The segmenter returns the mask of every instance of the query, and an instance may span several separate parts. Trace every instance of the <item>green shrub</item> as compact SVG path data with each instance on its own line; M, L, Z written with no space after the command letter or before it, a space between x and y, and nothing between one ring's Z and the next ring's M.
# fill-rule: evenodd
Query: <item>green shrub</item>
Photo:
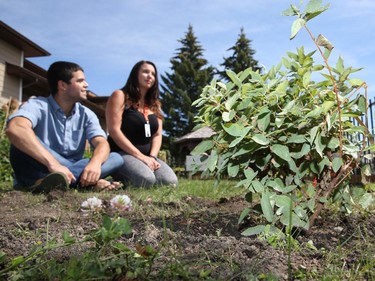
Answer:
M256 212L260 211L264 219L264 223L244 231L243 235L251 235L260 233L271 226L275 228L288 226L309 229L325 203L332 199L337 191L345 195L339 197L346 205L351 202L349 179L353 170L358 164L369 137L368 129L360 120L367 112L368 105L367 94L363 94L360 90L366 91L366 85L361 79L348 77L359 70L344 66L343 58L339 58L333 68L327 62L333 46L322 35L315 39L306 25L308 21L326 10L329 5L321 6L321 1L310 0L303 11L293 5L283 15L297 17L292 26L291 38L295 37L299 30L304 26L311 36L317 50L307 53L302 45L296 53L288 52L281 62L264 73L247 69L237 74L227 70L229 82L214 81L204 89L199 99L193 104L201 109L197 120L200 126L210 126L217 134L210 139L203 141L195 149L193 153L197 155L208 152L207 173L215 174L219 179L224 175L241 178L240 184L249 190L246 198L256 207L245 209L241 216L242 220L252 211ZM316 64L314 56L318 50L324 64ZM361 124L355 127L350 118L355 118ZM314 81L313 77L322 77L321 81ZM253 198L260 198L259 202L254 202Z
M1 130L0 139L0 180L1 184L0 185L0 189L3 189L8 188L12 185L13 179L13 172L10 164L9 155L10 143L3 131L4 126L5 128L6 116L6 112L5 112L1 110L0 113L0 123L2 131Z

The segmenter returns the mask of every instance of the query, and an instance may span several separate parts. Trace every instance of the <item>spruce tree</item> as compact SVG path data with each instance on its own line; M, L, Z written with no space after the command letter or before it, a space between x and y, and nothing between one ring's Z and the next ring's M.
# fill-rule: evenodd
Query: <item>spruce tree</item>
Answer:
M234 46L228 49L227 51L233 51L232 56L225 58L224 56L224 62L219 66L224 66L224 70L218 73L221 79L228 80L225 70L230 70L236 73L238 73L248 68L252 68L254 71L262 69L258 65L258 61L253 58L255 51L251 47L251 40L247 38L243 28L241 28L240 33L236 42Z
M171 142L176 138L180 137L190 132L194 126L194 117L197 113L197 108L192 106L192 102L196 100L200 95L203 88L213 79L214 69L212 66L207 66L208 62L203 56L203 49L193 32L193 28L190 24L184 38L178 40L182 46L176 50L176 54L170 61L172 65L171 67L172 73L165 73L165 76L161 76L163 82L161 85L161 95L162 107L165 117L163 125L163 129L167 139Z

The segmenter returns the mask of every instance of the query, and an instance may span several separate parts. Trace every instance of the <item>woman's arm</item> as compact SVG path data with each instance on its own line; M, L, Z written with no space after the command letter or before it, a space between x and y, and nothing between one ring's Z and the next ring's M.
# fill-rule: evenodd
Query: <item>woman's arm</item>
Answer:
M158 122L159 124L157 132L152 136L151 145L150 156L157 157L158 154L161 147L162 141L162 119L160 118L158 118Z

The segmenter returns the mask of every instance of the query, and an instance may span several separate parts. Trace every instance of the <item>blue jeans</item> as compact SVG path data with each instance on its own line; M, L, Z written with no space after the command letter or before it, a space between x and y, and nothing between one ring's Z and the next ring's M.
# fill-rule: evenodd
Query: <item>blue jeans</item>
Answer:
M131 155L126 154L120 152L123 159L123 164L113 175L113 179L129 183L135 187L150 187L154 185L171 185L178 186L178 178L174 172L163 160L157 159L158 163L160 163L160 168L154 171L151 170L145 163Z
M50 173L47 168L47 167L42 164L18 149L11 145L10 152L10 160L14 173L15 180L14 183L15 188L18 187L27 187L32 185L39 179L44 177ZM76 187L80 181L80 176L90 159L86 158L83 158L77 161L69 160L54 151L51 150L46 147L53 156L58 160L60 164L66 166L72 173L77 180L71 184L71 187ZM101 177L102 179L110 175L123 165L123 158L117 153L110 153L107 161L102 164Z

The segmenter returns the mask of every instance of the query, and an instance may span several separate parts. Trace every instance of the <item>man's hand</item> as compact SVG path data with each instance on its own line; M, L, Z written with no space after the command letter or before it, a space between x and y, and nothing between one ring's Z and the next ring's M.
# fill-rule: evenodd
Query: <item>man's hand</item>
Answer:
M101 166L108 158L110 151L109 145L106 139L101 136L97 136L92 139L91 142L92 147L94 147L92 158L83 171L80 177L80 182L81 186L89 186L96 185L100 179L101 173Z
M69 184L73 184L71 183L77 180L76 179L69 169L65 166L62 165L57 162L57 163L48 167L50 173L51 172L60 172L64 173L66 177Z
M80 178L80 182L81 186L89 186L96 185L100 178L101 172L101 163L95 163L95 162L91 160L85 168L82 173Z

